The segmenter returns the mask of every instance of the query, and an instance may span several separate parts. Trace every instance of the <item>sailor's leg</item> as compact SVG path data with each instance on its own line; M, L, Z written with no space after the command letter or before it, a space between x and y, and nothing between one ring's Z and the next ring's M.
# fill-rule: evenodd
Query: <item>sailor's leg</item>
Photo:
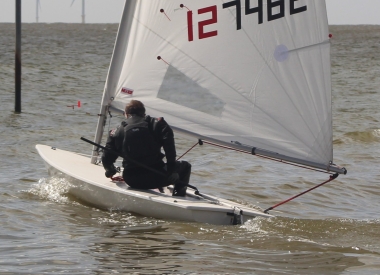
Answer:
M130 170L124 169L123 173L123 177L125 181L130 187L138 189L153 189L168 186L169 184L164 176L158 175L155 173L142 168L136 168L132 170ZM164 174L165 170L160 170L161 173Z
M176 164L176 169L179 175L179 179L178 183L175 184L175 187L173 191L173 196L185 196L186 194L187 186L190 180L191 170L191 164L185 161L177 161Z
M180 181L186 184L186 185L189 183L191 174L191 165L189 162L185 161L177 161L176 163L177 173L178 171Z

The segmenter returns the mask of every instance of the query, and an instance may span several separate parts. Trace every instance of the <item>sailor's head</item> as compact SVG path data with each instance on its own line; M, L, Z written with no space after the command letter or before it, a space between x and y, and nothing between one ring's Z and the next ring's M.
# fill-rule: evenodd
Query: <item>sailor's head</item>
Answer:
M136 100L132 100L126 105L125 109L125 113L124 113L127 118L131 116L137 116L144 117L145 115L145 109L144 104L140 101Z

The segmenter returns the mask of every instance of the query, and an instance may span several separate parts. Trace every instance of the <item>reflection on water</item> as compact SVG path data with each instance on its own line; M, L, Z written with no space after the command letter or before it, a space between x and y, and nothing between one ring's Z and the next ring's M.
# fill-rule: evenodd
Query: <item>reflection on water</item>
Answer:
M95 242L93 247L89 251L100 261L100 270L104 271L115 268L115 262L117 267L130 271L139 271L140 274L162 274L169 271L175 271L179 269L182 261L177 259L185 258L186 253L184 240L178 240L175 236L168 234L167 229L160 226L145 226L145 228L140 226L135 229L131 227L125 228L123 225L121 228L115 227L109 230L107 236Z
M192 270L195 274L206 273L236 274L240 272L255 274L268 274L269 269L271 274L327 274L338 273L350 268L364 265L359 259L360 255L367 255L370 251L356 247L342 247L331 244L325 243L323 239L316 241L319 237L311 236L322 229L330 228L329 223L322 222L311 232L305 232L313 238L308 238L303 230L307 222L301 222L302 226L296 226L297 220L275 219L271 221L263 220L257 221L259 225L252 221L242 227L200 226L193 224L165 223L158 226L154 225L127 227L121 225L108 227L106 237L96 240L88 252L99 261L99 271L106 272L107 270L120 269L137 272L144 274L184 273L188 270Z

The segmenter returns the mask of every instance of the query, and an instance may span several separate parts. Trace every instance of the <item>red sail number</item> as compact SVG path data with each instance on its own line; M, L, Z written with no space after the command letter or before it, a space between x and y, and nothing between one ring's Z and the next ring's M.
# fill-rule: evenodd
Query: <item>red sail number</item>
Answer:
M203 39L219 35L217 30L206 32L204 30L206 26L217 23L217 6L215 5L216 6L212 6L204 8L198 10L198 14L211 13L211 19L209 19L202 21L198 22L198 25L199 39ZM188 40L193 42L194 38L193 21L193 16L192 11L188 11L187 13L188 29Z

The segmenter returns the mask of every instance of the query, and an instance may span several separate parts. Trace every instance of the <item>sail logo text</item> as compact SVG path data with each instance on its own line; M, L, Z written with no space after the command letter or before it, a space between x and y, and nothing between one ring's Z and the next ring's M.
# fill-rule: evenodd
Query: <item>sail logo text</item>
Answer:
M257 6L253 6L251 2L252 0L235 0L229 2L223 3L223 9L234 7L236 8L236 26L239 31L242 27L242 6L241 2L245 1L245 15L248 15L257 13L258 17L258 24L262 24L264 21L264 6L263 1L266 1L267 22L285 17L286 5L285 0L256 0ZM203 39L219 35L217 30L205 32L205 27L214 24L218 22L218 13L217 6L215 5L199 9L198 10L198 14L210 13L210 17L209 19L198 22L198 38ZM193 11L187 11L188 35L188 40L193 42L194 38ZM296 7L296 2L300 0L289 0L289 5L290 15L292 15L307 11L307 6L300 6Z
M132 89L127 88L123 87L121 91L121 93L129 95L133 95L134 90Z

